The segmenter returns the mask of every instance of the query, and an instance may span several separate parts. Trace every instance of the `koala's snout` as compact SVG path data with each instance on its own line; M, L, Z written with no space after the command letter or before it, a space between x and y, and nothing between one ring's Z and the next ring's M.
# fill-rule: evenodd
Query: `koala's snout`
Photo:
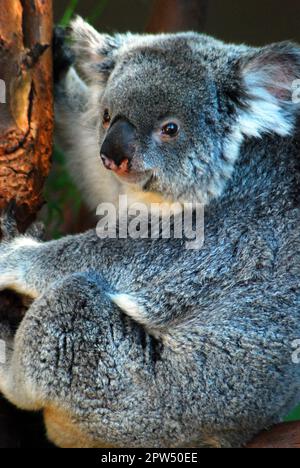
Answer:
M124 119L118 119L111 127L108 131L100 151L101 158L105 167L120 174L128 172L130 165L135 153L136 129L130 122Z

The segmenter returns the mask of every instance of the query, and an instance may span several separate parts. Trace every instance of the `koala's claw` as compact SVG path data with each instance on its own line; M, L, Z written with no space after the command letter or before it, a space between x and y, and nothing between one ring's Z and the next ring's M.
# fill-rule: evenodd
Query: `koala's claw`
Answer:
M1 215L0 218L0 227L2 235L2 240L6 241L10 241L16 237L20 234L18 228L16 220L16 204L15 200L12 200L4 210Z
M54 29L53 40L54 67L54 82L58 83L60 80L67 72L71 66L74 62L74 55L70 47L66 44L66 40L68 36L68 28L64 28L60 26L56 26Z

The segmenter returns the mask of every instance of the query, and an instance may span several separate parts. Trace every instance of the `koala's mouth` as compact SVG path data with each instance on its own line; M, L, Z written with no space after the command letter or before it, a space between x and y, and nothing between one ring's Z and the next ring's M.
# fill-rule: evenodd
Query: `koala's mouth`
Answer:
M148 187L153 178L153 174L151 170L151 173L145 172L144 173L138 172L134 172L122 173L120 174L116 172L115 174L119 179L121 182L132 185L138 185L140 188L145 189Z
M148 186L150 181L153 180L154 175L154 171L150 170L144 171L134 168L130 161L128 159L124 159L118 166L115 162L106 158L105 156L101 155L102 160L104 165L107 170L112 171L117 178L123 183L138 185L143 188L146 186Z

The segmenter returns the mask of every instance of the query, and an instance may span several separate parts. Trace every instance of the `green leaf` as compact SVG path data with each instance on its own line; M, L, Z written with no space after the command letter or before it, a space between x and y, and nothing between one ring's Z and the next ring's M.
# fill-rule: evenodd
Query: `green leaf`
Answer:
M80 0L70 0L68 5L60 22L60 25L63 26L67 26L69 23L78 5L79 1Z

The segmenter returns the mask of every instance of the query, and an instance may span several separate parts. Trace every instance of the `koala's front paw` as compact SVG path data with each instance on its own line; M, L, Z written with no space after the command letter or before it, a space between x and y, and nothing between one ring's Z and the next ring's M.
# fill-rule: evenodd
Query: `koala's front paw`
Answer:
M0 245L0 290L10 289L22 294L32 297L36 297L36 293L26 286L25 274L28 248L32 248L38 245L38 241L34 238L26 235L21 235L18 229L15 219L15 208L12 202L0 217L0 226L2 237ZM36 228L33 228L37 237L40 234L40 230Z
M74 55L70 48L66 43L67 34L67 30L62 27L58 26L54 28L53 43L53 52L54 74L54 83L58 83L66 74L71 66L74 62Z

